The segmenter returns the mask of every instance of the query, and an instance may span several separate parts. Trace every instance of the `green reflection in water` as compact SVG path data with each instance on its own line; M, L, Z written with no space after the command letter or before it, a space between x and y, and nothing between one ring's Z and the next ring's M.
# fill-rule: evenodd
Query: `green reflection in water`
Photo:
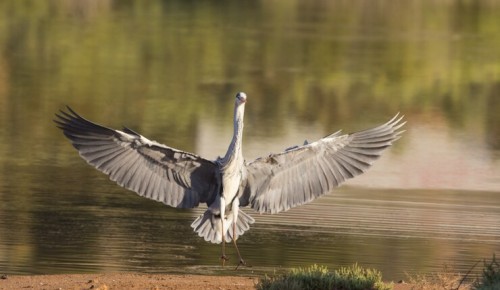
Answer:
M232 103L227 100L238 90L247 91L252 100L251 120L258 125L274 120L277 114L295 114L305 121L319 121L329 129L341 120L350 120L356 115L371 120L400 111L444 110L455 126L462 126L471 119L481 118L478 125L493 124L488 118L497 118L498 100L496 96L500 76L499 27L497 18L499 7L494 1L467 4L451 2L417 1L402 5L376 1L332 2L271 1L234 3L230 1L196 4L173 1L124 2L104 1L87 3L79 1L56 1L36 3L29 1L4 1L2 7L1 32L3 80L1 96L5 122L12 113L15 117L22 108L38 107L44 117L53 112L53 105L69 103L87 112L107 116L107 121L132 115L137 124L159 124L173 133L190 132L194 125L192 120L204 112L212 117L225 116ZM144 125L156 132L159 125ZM367 109L374 113L363 114Z
M179 212L148 201L142 201L107 182L105 177L84 166L50 121L54 113L67 103L89 118L111 126L125 125L174 147L194 152L202 120L208 119L223 130L231 128L232 97L239 90L249 94L246 138L264 138L276 140L290 127L290 120L303 124L318 124L326 132L337 130L342 123L347 131L363 128L400 111L412 118L432 124L442 116L454 135L465 136L454 141L479 140L492 160L498 162L500 143L500 5L495 1L413 1L402 3L378 1L226 1L196 3L182 1L1 1L0 6L0 191L0 262L9 264L8 271L17 273L104 270L132 264L134 269L165 269L179 265L215 264L219 248L205 243L193 235L188 225L193 217L189 212ZM288 242L298 243L312 233L277 235L273 246L266 250L264 241L275 230L263 229L264 235L256 231L247 233L258 245L241 245L247 253L264 248L265 258L252 257L270 267L321 259L323 247L304 258ZM363 244L363 238L330 234L324 238L356 245L350 253L336 255L339 261L352 261L349 257L361 248L381 253L369 262L377 264L388 250L375 238ZM422 241L417 249L406 249L401 237L393 241L414 256L402 255L424 265L436 253ZM165 241L171 239L172 231L184 237L165 246ZM397 152L410 155L403 138ZM472 144L467 152L476 152Z

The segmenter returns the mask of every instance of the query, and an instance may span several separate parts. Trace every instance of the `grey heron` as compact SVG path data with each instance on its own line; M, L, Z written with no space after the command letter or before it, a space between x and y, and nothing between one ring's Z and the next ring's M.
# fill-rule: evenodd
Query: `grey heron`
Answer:
M225 252L225 243L233 241L239 260L238 266L245 265L235 241L255 222L249 214L239 210L240 207L250 207L260 213L275 214L309 202L339 186L342 182L365 172L387 147L400 137L403 131L399 130L405 123L398 114L385 124L366 130L351 134L343 134L339 131L314 142L288 148L282 152L248 162L243 159L242 148L243 122L245 105L247 98L245 93L241 92L236 95L234 110L234 130L232 139L225 155L213 161L152 141L130 129L117 130L105 127L84 119L68 106L66 111L61 110L54 121L79 152L81 157L121 186L135 192L141 196L178 208L195 208L201 203L206 203L207 210L190 225L195 232L209 242L222 244L221 260L223 267L227 258Z

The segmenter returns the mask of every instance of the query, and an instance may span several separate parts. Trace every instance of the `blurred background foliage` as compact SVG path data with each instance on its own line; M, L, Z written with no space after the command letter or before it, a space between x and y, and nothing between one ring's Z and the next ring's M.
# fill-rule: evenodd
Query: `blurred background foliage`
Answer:
M245 91L250 95L249 119L256 128L272 122L276 131L286 125L283 116L292 114L304 122L320 122L327 129L334 129L343 121L360 117L366 124L400 111L407 113L437 110L444 112L451 126L461 129L468 123L488 136L489 144L498 148L499 123L500 53L500 4L496 1L408 1L397 3L386 1L172 1L21 1L0 2L0 121L4 130L30 130L22 123L45 119L64 104L69 104L89 115L98 115L103 123L131 119L145 131L168 131L174 134L195 131L197 117L204 114L230 125L232 97L238 91ZM32 125L33 134L46 125L44 121ZM172 139L173 145L187 145L185 140ZM24 111L34 109L30 118L24 118Z

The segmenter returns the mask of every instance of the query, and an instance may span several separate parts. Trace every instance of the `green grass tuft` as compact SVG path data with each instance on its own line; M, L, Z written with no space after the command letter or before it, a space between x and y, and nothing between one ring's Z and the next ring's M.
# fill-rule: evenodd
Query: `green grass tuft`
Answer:
M481 290L490 290L500 289L500 264L496 260L495 254L493 254L493 259L488 263L485 259L483 269L482 276L479 280L474 283L474 289Z
M326 266L322 266L314 265L307 268L302 268L292 269L289 273L272 277L264 276L255 287L259 290L276 290L280 289L301 290L321 290L325 289L362 290L383 290L392 289L392 284L386 284L382 282L382 275L378 270L370 269L364 269L356 264L349 267L343 267L330 273Z

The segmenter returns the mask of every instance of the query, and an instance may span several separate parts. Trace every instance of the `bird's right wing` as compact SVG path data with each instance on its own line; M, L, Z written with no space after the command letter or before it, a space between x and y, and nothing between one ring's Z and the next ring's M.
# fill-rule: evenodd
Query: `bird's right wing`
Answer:
M383 150L390 146L403 132L398 130L405 124L396 115L392 120L375 128L351 134L341 135L340 131L315 142L290 148L284 152L270 155L265 158L260 158L246 165L246 177L242 186L242 194L239 201L241 205L249 205L256 210L262 213L277 213L311 201L338 186L347 179L352 178L366 171L381 154Z
M104 127L87 120L80 116L68 107L69 112L62 111L56 115L58 119L54 120L58 126L71 141L73 145L79 152L81 157L120 185L135 192L144 197L158 201L174 207L183 208L194 208L201 202L211 203L215 197L218 184L218 168L215 163L193 154L177 150L150 140L129 129L121 131Z

